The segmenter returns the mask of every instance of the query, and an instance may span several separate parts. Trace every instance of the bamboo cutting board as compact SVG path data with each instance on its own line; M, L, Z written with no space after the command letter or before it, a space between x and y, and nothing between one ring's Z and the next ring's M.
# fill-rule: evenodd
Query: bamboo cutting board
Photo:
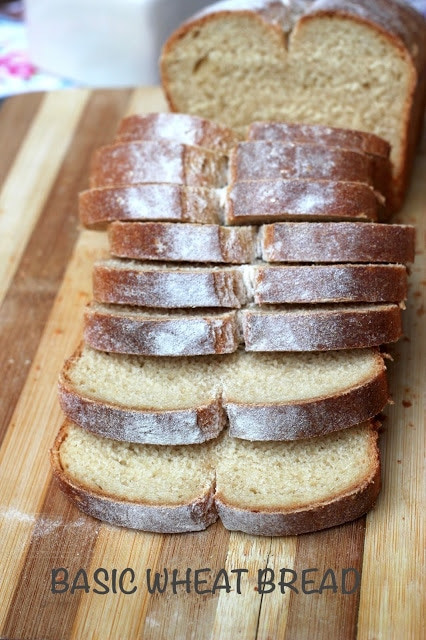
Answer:
M47 453L63 420L56 397L56 381L60 368L80 340L83 307L91 296L91 268L93 261L106 253L105 235L77 228L77 192L87 186L88 163L93 149L112 140L120 118L134 111L166 110L159 88L125 91L71 91L23 96L7 100L0 110L0 133L3 151L0 157L0 357L1 367L0 404L0 638L11 640L167 639L322 640L422 639L423 561L422 497L425 412L426 346L425 312L426 296L426 150L418 156L408 202L396 221L417 225L417 253L410 279L410 292L404 319L406 337L390 350L394 359L388 365L394 404L388 408L381 441L383 460L383 489L376 507L365 519L315 534L276 539L252 537L226 531L219 522L202 533L175 535L150 534L115 528L83 515L61 494L51 477ZM190 577L188 583L151 594L147 584L147 572L164 574L165 568L180 580ZM68 584L56 582L52 593L52 573L61 567L68 571ZM279 585L281 568L297 590ZM109 573L97 572L105 586L95 584L94 571L102 568ZM258 585L258 572L270 582ZM199 579L208 582L194 584L195 570Z

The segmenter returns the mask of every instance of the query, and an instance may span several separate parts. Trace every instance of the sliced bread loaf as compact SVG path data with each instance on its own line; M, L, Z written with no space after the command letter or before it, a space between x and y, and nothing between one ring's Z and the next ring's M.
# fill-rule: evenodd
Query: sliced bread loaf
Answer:
M292 304L305 303L309 304L331 302L403 302L407 296L407 271L405 265L385 264L332 264L334 265L258 266L252 268L253 277L254 301L258 304L277 304L288 303Z
M219 153L200 147L182 144L166 140L139 141L109 145L97 149L93 155L90 171L90 187L119 186L126 186L141 183L164 182L182 184L190 186L201 186L220 187L225 185L227 181L227 157Z
M80 221L84 226L96 228L104 227L107 223L118 220L162 221L199 223L204 224L220 224L220 200L219 191L213 188L167 183L143 183L134 185L118 187L103 187L85 190L79 194L78 204Z
M118 440L154 444L191 444L217 437L228 415L231 435L252 440L280 440L310 437L351 426L374 416L382 410L388 400L384 361L378 351L366 349L317 353L279 354L237 352L229 355L171 358L157 358L107 353L92 349L86 345L80 348L64 365L59 382L59 397L62 409L68 418L89 431Z
M134 307L121 307L91 303L86 309L84 319L84 340L90 347L100 350L120 353L159 356L186 356L231 353L237 350L240 340L236 312L217 313L195 312L185 313L173 311L167 313L150 310L141 310Z
M414 261L415 247L415 230L413 226L404 225L351 222L300 222L296 223L288 222L265 225L261 228L261 252L263 260L270 262L300 262L329 263L343 262L354 263L397 263L406 264Z
M113 256L141 260L180 262L217 263L237 264L250 263L255 259L256 251L257 230L252 226L234 227L227 227L219 225L204 225L184 223L148 222L117 222L111 224L108 231L110 250Z
M204 147L226 153L238 142L238 137L234 131L218 123L195 116L182 113L151 113L149 114L132 114L121 121L116 138L117 142L126 142L140 140L159 140L163 139L170 140L180 143Z
M131 528L164 533L177 533L204 529L217 519L217 510L225 527L231 530L240 530L253 535L294 535L334 526L361 516L373 506L380 489L380 467L376 427L368 423L318 438L289 443L249 443L225 436L208 444L175 447L127 444L90 434L67 421L59 432L51 451L51 462L54 474L61 488L83 512L112 524Z
M93 293L95 301L103 303L134 305L145 307L166 308L195 308L216 307L239 308L248 300L243 280L243 272L236 267L190 267L161 265L121 260L106 260L95 264L93 270Z
M161 59L162 82L171 110L201 115L221 122L231 127L244 127L257 120L266 120L329 125L374 133L390 142L395 202L399 207L406 190L416 144L422 124L425 99L426 61L426 24L421 15L399 0L359 0L352 2L345 0L288 1L262 0L256 1L217 2L187 21L173 33L164 46Z
M246 181L232 184L227 188L225 202L225 223L232 225L276 222L289 220L314 221L377 221L381 204L372 188L366 184L353 182L343 182L328 180L281 180Z
M373 347L395 342L402 337L402 312L400 306L395 304L377 304L350 306L336 304L332 305L281 307L261 309L255 307L241 311L242 328L245 346L247 351L321 351Z

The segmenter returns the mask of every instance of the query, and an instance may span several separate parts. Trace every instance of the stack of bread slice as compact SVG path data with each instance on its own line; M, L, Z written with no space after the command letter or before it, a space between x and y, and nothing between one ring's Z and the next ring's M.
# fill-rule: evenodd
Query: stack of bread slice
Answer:
M52 462L56 477L82 510L109 522L150 531L177 532L203 529L220 516L226 528L262 535L297 534L339 524L362 515L372 506L381 486L376 417L389 401L382 346L402 336L401 313L407 293L407 265L414 259L414 228L387 223L386 192L390 170L388 145L375 135L346 130L268 123L253 123L244 142L224 126L186 114L153 114L123 119L114 144L99 149L93 158L89 189L79 195L80 218L86 227L107 228L111 257L93 266L93 301L85 311L83 344L64 365L59 381L59 398L67 420L52 449Z

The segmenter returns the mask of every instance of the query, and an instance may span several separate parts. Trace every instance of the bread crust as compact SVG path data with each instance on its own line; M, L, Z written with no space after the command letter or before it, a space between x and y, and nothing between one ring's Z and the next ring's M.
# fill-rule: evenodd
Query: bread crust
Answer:
M398 210L403 202L414 160L415 150L421 133L426 95L426 35L425 22L421 15L408 5L389 0L347 2L347 0L316 0L312 2L296 1L287 3L262 1L254 2L248 1L244 3L217 3L210 6L207 11L195 15L173 33L163 47L161 58L161 72L162 82L168 103L172 111L182 110L182 106L176 103L171 86L171 80L168 69L168 61L176 44L189 33L208 22L218 21L230 15L247 15L254 21L261 22L269 31L271 42L276 47L281 38L283 53L287 50L286 42L290 34L293 39L299 37L307 20L321 20L323 17L348 20L362 24L374 30L394 46L395 50L408 64L411 78L407 98L406 106L401 118L402 159L393 171L393 185L391 199L391 210Z
M125 186L141 183L163 182L197 186L222 187L226 184L227 160L226 156L204 148L181 144L167 140L139 141L124 143L118 143L101 147L95 151L91 163L89 183L90 187Z
M220 208L218 191L212 188L204 187L188 187L184 185L169 183L144 183L119 187L102 187L89 189L79 193L78 202L80 223L90 228L103 228L110 222L117 220L130 220L184 222L195 222L201 224L220 224Z
M300 179L321 180L329 180L347 182L358 182L377 185L373 184L373 168L371 159L365 152L317 144L313 141L309 143L298 144L264 140L240 142L230 153L229 162L229 174L231 183L236 182L258 180Z
M128 142L138 140L157 140L162 139L171 140L180 143L199 146L218 151L226 154L238 141L238 137L232 129L198 116L180 113L152 113L148 114L133 114L123 119L119 126L116 137L116 142Z
M250 535L273 536L299 535L333 527L357 519L373 508L381 488L380 469L379 462L377 462L378 467L373 476L366 481L363 486L358 488L327 503L317 504L307 508L292 512L264 511L241 509L227 503L220 495L216 494L215 501L219 516L225 528L232 531L241 531Z
M61 489L81 511L91 516L114 525L147 531L162 533L181 533L189 531L201 531L217 520L218 516L214 501L215 478L213 473L208 491L197 497L190 504L170 505L158 505L141 502L137 503L117 498L92 489L88 489L71 478L65 471L62 466L59 452L61 444L67 434L66 423L60 430L50 451L50 457L53 474Z
M238 182L228 186L225 207L225 216L226 224L259 224L293 220L306 221L310 220L319 221L354 221L358 220L374 221L378 219L379 202L372 188L362 183L319 180L284 180L270 180Z
M114 311L107 307L92 304L86 308L84 319L84 341L92 348L108 352L156 356L189 356L230 353L237 351L239 343L239 331L235 311L218 314L153 315Z
M202 225L185 223L149 222L122 222L116 221L111 224L108 230L108 235L111 254L118 257L135 259L139 260L181 262L239 264L250 263L255 259L257 231L254 227L247 226L241 227L226 227L219 225Z
M407 272L404 265L375 264L362 265L354 264L336 264L331 265L265 266L254 266L254 301L258 304L311 304L327 302L403 302L407 296Z
M209 403L185 409L167 410L156 410L148 407L129 408L117 403L110 403L80 394L75 388L69 377L69 371L75 360L80 357L82 346L65 362L59 377L58 388L59 401L63 412L70 420L85 429L107 438L130 442L150 444L193 444L207 441L219 435L225 425L226 418L220 397L212 398Z
M236 268L220 268L191 269L187 268L156 270L148 265L139 269L131 264L117 268L114 263L106 261L95 264L93 271L93 294L96 301L104 303L132 305L159 308L193 308L197 307L240 308L246 300L246 294L241 272Z
M243 333L246 351L322 351L373 347L395 342L402 336L402 314L400 306L395 304L377 304L373 305L346 306L332 305L326 308L317 307L313 310L306 307L270 311L266 310L248 309L241 312Z
M257 121L248 126L247 137L249 141L261 140L291 143L312 143L363 152L372 155L388 159L390 152L390 144L382 138L374 134L357 130L319 125L311 125L299 123L291 123L275 121Z
M265 225L260 229L262 259L268 262L296 262L333 263L339 262L356 263L395 263L406 264L414 261L415 253L415 230L414 226L373 223L366 224L358 222L300 222L294 223L288 222Z
M370 419L379 414L389 402L389 397L385 364L378 352L375 374L370 378L336 395L318 397L313 399L271 404L251 404L237 403L230 398L224 397L224 404L229 422L229 434L233 437L255 441L267 441L294 440L319 436L346 428Z

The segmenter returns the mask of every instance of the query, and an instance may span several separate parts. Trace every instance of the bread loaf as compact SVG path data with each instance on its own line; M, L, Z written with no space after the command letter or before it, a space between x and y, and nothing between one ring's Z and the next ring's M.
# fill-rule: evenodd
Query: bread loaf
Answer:
M65 415L80 426L99 435L123 441L157 444L191 444L215 438L224 427L226 415L230 425L230 435L251 440L283 440L310 437L349 427L372 417L379 413L387 403L388 397L384 362L377 350L361 349L312 353L248 353L241 351L226 355L172 358L157 358L107 353L91 349L87 345L82 347L64 364L59 381L59 399Z
M171 110L201 115L232 127L244 127L257 120L329 125L374 133L390 143L395 207L400 206L405 193L422 122L425 97L426 31L424 18L405 3L394 0L359 0L353 3L346 0L263 0L242 2L238 0L214 4L186 22L172 34L164 46L161 58L162 82Z
M225 437L207 444L176 447L128 444L92 435L67 421L59 432L51 451L52 469L60 487L82 511L101 520L120 526L163 533L178 533L204 529L217 519L218 511L225 527L255 535L294 535L334 526L361 516L372 507L380 489L380 463L375 426L368 423L319 438L289 443L251 443Z

